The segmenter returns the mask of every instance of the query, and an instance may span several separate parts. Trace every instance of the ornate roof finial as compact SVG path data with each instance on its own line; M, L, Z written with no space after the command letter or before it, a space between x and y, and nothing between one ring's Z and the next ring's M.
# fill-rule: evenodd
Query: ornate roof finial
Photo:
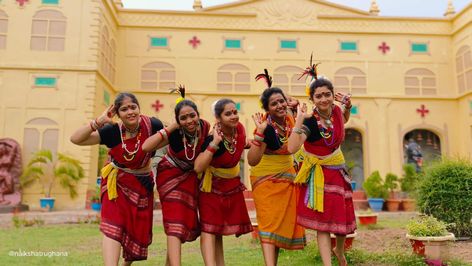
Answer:
M194 0L193 7L194 10L197 10L202 9L202 4L200 0Z
M377 4L376 0L371 0L371 5L369 11L370 14L373 15L378 15L380 12L380 10Z
M452 0L448 0L448 3L446 12L444 14L445 17L450 17L454 15L456 13L455 10L453 3L453 1Z

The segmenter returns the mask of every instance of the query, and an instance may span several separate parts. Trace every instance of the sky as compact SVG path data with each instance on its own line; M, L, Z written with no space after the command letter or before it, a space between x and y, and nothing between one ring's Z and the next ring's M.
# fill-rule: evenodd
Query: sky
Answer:
M381 11L380 15L385 16L427 17L442 17L446 9L448 0L376 0ZM122 0L123 4L125 8L142 9L173 10L192 10L193 0ZM371 0L327 0L331 2L367 11L369 10ZM237 2L234 0L201 0L203 7L206 7L223 4L231 2ZM453 0L453 2L456 12L458 12L472 1L472 0Z

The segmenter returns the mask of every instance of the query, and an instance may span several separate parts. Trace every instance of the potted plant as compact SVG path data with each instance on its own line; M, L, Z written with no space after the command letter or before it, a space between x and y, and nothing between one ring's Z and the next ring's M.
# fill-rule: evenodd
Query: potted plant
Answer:
M346 235L346 239L344 243L344 250L347 251L351 249L353 244L354 239L357 235L357 233L355 232L352 234ZM331 248L332 250L336 248L336 235L334 234L330 234L331 240Z
M448 243L455 240L455 235L447 231L445 223L436 219L432 216L424 215L420 215L410 220L407 226L407 232L406 236L410 241L413 248L413 252L419 255L424 256L429 259L439 259L444 260L448 259Z
M96 189L94 194L91 198L91 209L95 211L100 211L101 209L101 189L99 185L95 187L97 188Z
M378 214L371 211L373 210L369 209L365 211L356 212L356 216L359 220L359 223L362 225L378 224L377 223Z
M402 199L402 206L404 211L415 211L416 207L416 200L412 198L416 190L418 181L418 175L415 166L412 164L405 164L403 167L404 176L401 180L401 191L403 192Z
M401 201L398 197L396 190L398 187L398 178L399 177L394 174L390 173L388 173L385 178L384 186L389 192L389 197L386 202L386 206L388 211L398 211Z
M456 240L468 240L472 235L472 163L470 159L460 158L443 158L430 164L425 169L418 186L416 198L418 207L421 212L435 217L448 224L448 231L452 232L456 236Z
M345 163L346 167L346 168L351 177L352 177L352 170L355 166L355 162L353 161L349 161ZM353 191L356 191L357 186L357 182L355 180L351 179L351 186Z
M40 199L40 207L46 209L53 209L55 199L51 195L53 187L58 183L64 188L68 190L71 198L75 198L77 195L77 187L78 183L84 176L84 171L79 161L66 155L59 153L55 155L49 150L40 150L34 154L23 173L20 179L20 183L23 188L27 187L38 181L41 185L44 197Z
M388 195L388 192L384 185L381 177L379 172L375 171L364 181L363 186L368 198L368 202L371 209L378 212L382 210L383 204Z

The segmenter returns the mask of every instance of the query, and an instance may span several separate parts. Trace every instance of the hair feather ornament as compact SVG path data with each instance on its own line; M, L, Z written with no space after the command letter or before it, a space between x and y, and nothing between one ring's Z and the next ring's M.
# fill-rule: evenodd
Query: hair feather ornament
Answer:
M177 104L185 99L185 86L183 85L179 85L179 87L177 88L170 89L170 93L174 93L175 92L179 94L180 96L175 100L176 104Z
M264 73L257 74L255 78L256 82L259 80L263 79L266 83L267 84L267 88L271 88L272 86L272 78L269 74L267 69L264 69ZM259 104L262 109L263 107L263 105L261 100L259 100Z
M266 84L267 84L268 88L271 88L272 84L272 77L268 74L268 70L266 69L264 69L264 73L257 74L255 78L256 82L261 79L265 80Z
M301 75L298 79L299 81L302 77L306 76L305 79L311 76L311 78L310 83L306 86L305 91L307 96L310 96L310 87L311 83L315 81L319 78L326 78L323 76L318 76L318 70L317 68L320 63L313 64L313 53L311 53L310 61L310 65L307 67L305 69L302 73Z

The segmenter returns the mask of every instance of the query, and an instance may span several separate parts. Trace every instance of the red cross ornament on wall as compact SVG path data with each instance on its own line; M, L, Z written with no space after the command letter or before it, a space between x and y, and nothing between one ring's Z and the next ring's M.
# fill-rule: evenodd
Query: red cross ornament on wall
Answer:
M381 45L378 46L378 49L381 50L384 55L390 50L390 47L385 43L387 42L382 42Z
M156 100L155 103L152 104L152 106L156 112L159 112L164 106L161 102L160 104L160 100Z
M423 105L422 103L421 108L416 109L417 113L421 113L420 114L423 119L426 115L426 114L430 113L429 112L428 108L427 110L424 104Z
M196 49L201 43L201 42L196 36L192 36L194 37L187 42L194 48L192 49Z
M30 0L16 0L17 3L22 7L23 7L25 3L29 1Z

